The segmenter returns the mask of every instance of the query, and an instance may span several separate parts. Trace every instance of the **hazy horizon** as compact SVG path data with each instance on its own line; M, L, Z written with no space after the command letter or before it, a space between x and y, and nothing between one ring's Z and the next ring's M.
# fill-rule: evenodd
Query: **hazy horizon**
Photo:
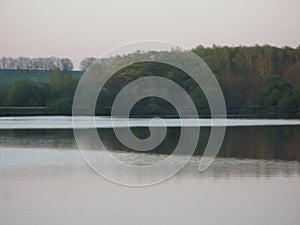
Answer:
M199 45L208 47L214 44L222 46L246 46L258 44L262 45L267 44L280 47L286 46L297 47L300 43L300 32L297 28L300 20L300 2L296 0L278 1L267 0L263 2L257 0L246 2L232 0L212 1L199 1L193 0L168 2L159 0L147 1L130 0L126 1L104 1L88 0L84 1L32 0L25 1L11 0L2 0L0 4L0 23L1 29L0 56L16 57L20 56L31 57L44 57L53 56L70 58L75 63L75 69L78 69L79 63L84 57L91 56L97 57L117 46L130 42L145 40L160 40L173 42L188 48L193 48Z

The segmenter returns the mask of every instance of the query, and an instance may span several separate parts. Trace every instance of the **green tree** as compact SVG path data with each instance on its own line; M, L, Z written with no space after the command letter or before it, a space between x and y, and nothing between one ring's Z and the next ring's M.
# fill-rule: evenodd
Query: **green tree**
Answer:
M45 106L44 96L43 95L43 91L38 85L38 84L29 80L16 80L18 81L14 81L10 88L9 88L7 96L6 103L7 106L16 107L38 107Z
M49 83L49 88L47 96L47 106L50 110L51 113L58 114L71 114L74 94L78 83L78 80L73 77L66 71L61 71L57 69L56 69L52 72Z
M7 98L7 94L9 89L9 86L5 84L0 84L0 107L1 107L5 106L5 102Z
M296 107L296 110L299 111L300 111L300 87L298 88L294 91L294 103Z
M265 80L260 96L259 100L262 105L266 107L270 107L276 110L281 110L286 111L284 110L292 109L294 105L294 98L292 88L290 83L281 77L279 76L274 76Z

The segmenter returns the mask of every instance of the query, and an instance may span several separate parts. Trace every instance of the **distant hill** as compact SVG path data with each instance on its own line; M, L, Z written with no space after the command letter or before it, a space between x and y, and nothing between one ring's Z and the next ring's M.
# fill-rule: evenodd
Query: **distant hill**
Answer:
M52 71L48 70L6 70L0 69L0 84L5 84L3 83L10 84L13 82L13 81L23 79L27 79L38 82L48 82L50 78ZM75 77L80 77L83 75L84 71L69 71L70 74Z

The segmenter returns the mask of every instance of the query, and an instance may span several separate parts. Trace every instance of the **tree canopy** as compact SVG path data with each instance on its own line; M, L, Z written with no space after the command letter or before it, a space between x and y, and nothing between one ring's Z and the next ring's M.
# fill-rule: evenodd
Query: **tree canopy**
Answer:
M236 114L244 111L254 113L256 109L265 112L277 112L294 113L300 111L300 48L293 48L287 47L281 48L265 45L266 46L238 47L222 47L218 46L208 47L199 46L192 50L204 60L216 76L223 91L228 112ZM47 66L34 68L46 68L52 70L49 82L42 81L16 80L11 84L0 84L0 106L42 106L47 107L49 113L60 114L70 114L75 90L79 79L71 75L68 71L73 67L69 60L53 60L52 64L48 62ZM192 98L200 114L209 112L207 101L200 87L196 85L195 81L182 71L169 65L152 62L143 62L128 66L116 72L112 78L107 82L98 99L96 113L101 114L109 114L113 100L121 89L132 81L142 77L151 76L162 76L172 80L180 85ZM140 115L153 114L174 115L174 109L170 104L157 98L147 98L136 104L132 112ZM105 65L110 61L117 69L120 64L128 62L132 57L141 60L146 56L157 57L157 52L143 52L139 51L128 55L117 56L102 60L98 63ZM81 69L86 70L96 59L92 57L87 57L81 63ZM15 65L28 65L24 68L31 68L28 60L20 57L11 68L20 68ZM4 57L0 63L0 68L8 68L10 60Z

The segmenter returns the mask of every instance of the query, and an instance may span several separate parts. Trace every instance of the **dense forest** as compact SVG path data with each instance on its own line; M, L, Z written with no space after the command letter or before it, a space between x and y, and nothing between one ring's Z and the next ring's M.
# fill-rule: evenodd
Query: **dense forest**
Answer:
M228 113L234 115L251 116L287 114L299 115L300 109L300 47L296 48L286 47L282 48L267 46L239 47L221 47L217 46L209 47L199 46L192 50L203 59L215 74L223 91L226 102ZM61 60L54 58L47 58L44 63L43 70L52 70L48 80L29 79L25 76L15 80L11 83L1 82L0 87L0 115L11 115L11 107L31 107L42 108L41 114L60 114L67 115L71 113L73 97L79 80L79 76L73 76L70 70L74 67L70 60ZM110 107L116 95L125 85L138 78L145 76L161 76L171 79L181 85L187 91L194 101L200 115L209 115L209 107L202 91L191 78L178 69L165 64L150 62L143 62L126 67L117 72L106 84L104 90L100 93L96 110L97 114L108 115L110 111ZM146 115L158 115L172 116L176 115L174 108L166 101L156 98L147 98L138 102L132 111L133 115L141 116ZM28 70L41 69L40 64L35 65L34 62L41 62L44 60L22 60L18 63L19 58L10 60L12 67L8 67L7 60L3 64L3 57L0 62L3 73L18 69ZM130 55L117 56L106 60L117 64L121 60L126 60L126 57L133 57L142 58L144 54L154 54L147 52L137 52ZM85 58L81 63L81 69L85 71L96 58Z

